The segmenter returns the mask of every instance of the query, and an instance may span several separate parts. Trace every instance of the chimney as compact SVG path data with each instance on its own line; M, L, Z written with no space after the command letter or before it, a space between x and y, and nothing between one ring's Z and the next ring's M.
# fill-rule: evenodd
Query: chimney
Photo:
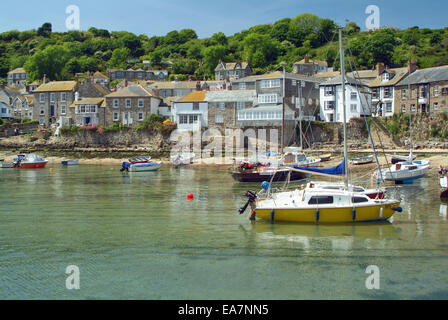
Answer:
M377 76L381 75L385 69L384 63L380 62L378 62L377 65Z
M200 81L197 81L196 86L196 91L201 91L201 85Z
M43 84L47 83L46 74L44 74L43 80Z
M416 59L409 59L408 62L408 69L410 74L417 70L417 63L418 63Z
M154 89L153 91L155 96L159 97L160 95L160 93L159 89Z
M75 92L75 101L79 101L79 92Z
M309 57L307 54L304 59L305 61L305 63L309 63Z
M125 79L125 84L124 82L126 88L127 86L128 88L128 81L129 80Z

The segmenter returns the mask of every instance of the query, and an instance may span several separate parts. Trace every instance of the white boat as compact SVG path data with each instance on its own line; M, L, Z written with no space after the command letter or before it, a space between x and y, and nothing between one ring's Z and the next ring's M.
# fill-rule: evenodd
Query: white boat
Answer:
M170 159L173 164L173 165L177 166L184 165L188 165L192 163L195 156L195 154L193 153L178 153L180 154L172 155Z
M301 153L301 148L293 147L286 147L288 148L284 148L284 153L282 157L282 161L284 166L295 167L295 166L304 167L316 167L320 164L321 160L320 158L316 158L307 156L302 152Z
M395 163L401 162L412 161L416 159L416 156L410 153L409 155L399 155L395 154L393 155L389 154L385 155L391 158L391 163L393 164L397 164Z
M358 186L350 184L348 186L348 191L357 192L365 195L373 199L381 199L385 198L386 191L384 188L372 189L367 189L361 186ZM344 183L336 182L311 181L307 186L309 188L313 188L331 190L345 190L345 186Z
M303 189L297 189L293 191L272 192L272 184L264 181L262 185L263 190L257 195L250 191L246 192L249 201L238 211L242 214L250 203L252 211L251 218L256 217L270 221L300 222L307 223L338 223L383 221L388 219L396 212L402 212L399 200L381 199L371 199L365 194L358 192L350 188L347 155L346 112L345 94L342 94L344 142L344 161L339 166L327 169L307 168L290 168L291 172L295 170L327 175L344 175L344 186L342 190L338 188L312 187L308 185ZM345 92L345 75L344 52L342 44L342 30L339 28L339 39L341 63L342 92ZM328 186L328 182L324 184Z
M160 162L156 162L136 163L122 162L122 167L120 171L140 172L147 171L154 171L159 170L162 164L161 160Z
M350 163L353 165L361 165L365 164L372 163L374 158L374 155L369 155L367 156L366 156L355 158L350 159Z
M382 179L386 181L392 181L398 184L412 184L415 179L423 178L429 169L429 160L416 160L414 161L409 161L396 163L389 168L385 168L380 171L379 170L374 173L377 179Z

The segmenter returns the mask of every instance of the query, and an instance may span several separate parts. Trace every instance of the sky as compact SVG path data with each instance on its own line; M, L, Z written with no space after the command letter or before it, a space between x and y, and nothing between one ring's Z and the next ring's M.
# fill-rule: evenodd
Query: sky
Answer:
M393 26L403 29L414 26L422 28L443 28L447 26L446 13L448 9L448 1L444 0L421 1L417 0L255 0L93 0L33 0L11 1L2 0L0 15L0 32L16 29L20 31L36 29L46 22L52 23L53 31L62 32L68 31L65 20L69 17L65 9L70 5L77 5L80 13L80 30L88 30L91 26L112 31L126 31L141 34L162 36L173 30L179 30L187 28L195 30L199 38L209 37L219 31L229 36L258 24L272 23L283 18L292 18L303 13L311 13L323 18L329 18L341 25L345 25L347 20L356 22L362 30L366 30L366 20L369 15L365 13L367 6L375 5L379 8L380 26Z

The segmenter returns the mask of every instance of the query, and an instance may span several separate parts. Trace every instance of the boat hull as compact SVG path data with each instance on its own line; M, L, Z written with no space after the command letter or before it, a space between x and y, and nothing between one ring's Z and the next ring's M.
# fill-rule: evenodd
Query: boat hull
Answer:
M130 165L129 170L131 172L138 172L151 171L155 171L159 170L162 164L161 162L156 162L158 163L150 163L132 164Z
M255 172L246 172L232 171L231 174L235 181L242 182L261 182L266 181L270 182L272 178L272 174L270 175L265 173ZM279 171L281 172L276 172L274 177L273 182L285 181L288 176L288 171ZM291 171L290 181L302 180L306 178L306 173Z
M24 162L20 163L20 164L19 168L23 168L27 169L34 168L44 168L46 165L48 161L40 161L38 162Z
M61 164L66 166L71 165L78 165L78 160L68 160L66 161L62 161Z
M273 222L287 222L310 223L340 223L363 222L369 222L386 221L395 213L394 209L399 207L400 201L392 203L356 207L355 214L355 219L353 219L353 207L313 208L296 208L274 209L270 208L256 209L256 217Z

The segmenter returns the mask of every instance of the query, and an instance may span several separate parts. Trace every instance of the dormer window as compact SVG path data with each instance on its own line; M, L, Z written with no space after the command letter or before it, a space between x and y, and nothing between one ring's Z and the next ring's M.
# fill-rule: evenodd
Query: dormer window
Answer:
M385 82L389 81L390 80L390 76L389 73L385 72L382 74L382 81Z

